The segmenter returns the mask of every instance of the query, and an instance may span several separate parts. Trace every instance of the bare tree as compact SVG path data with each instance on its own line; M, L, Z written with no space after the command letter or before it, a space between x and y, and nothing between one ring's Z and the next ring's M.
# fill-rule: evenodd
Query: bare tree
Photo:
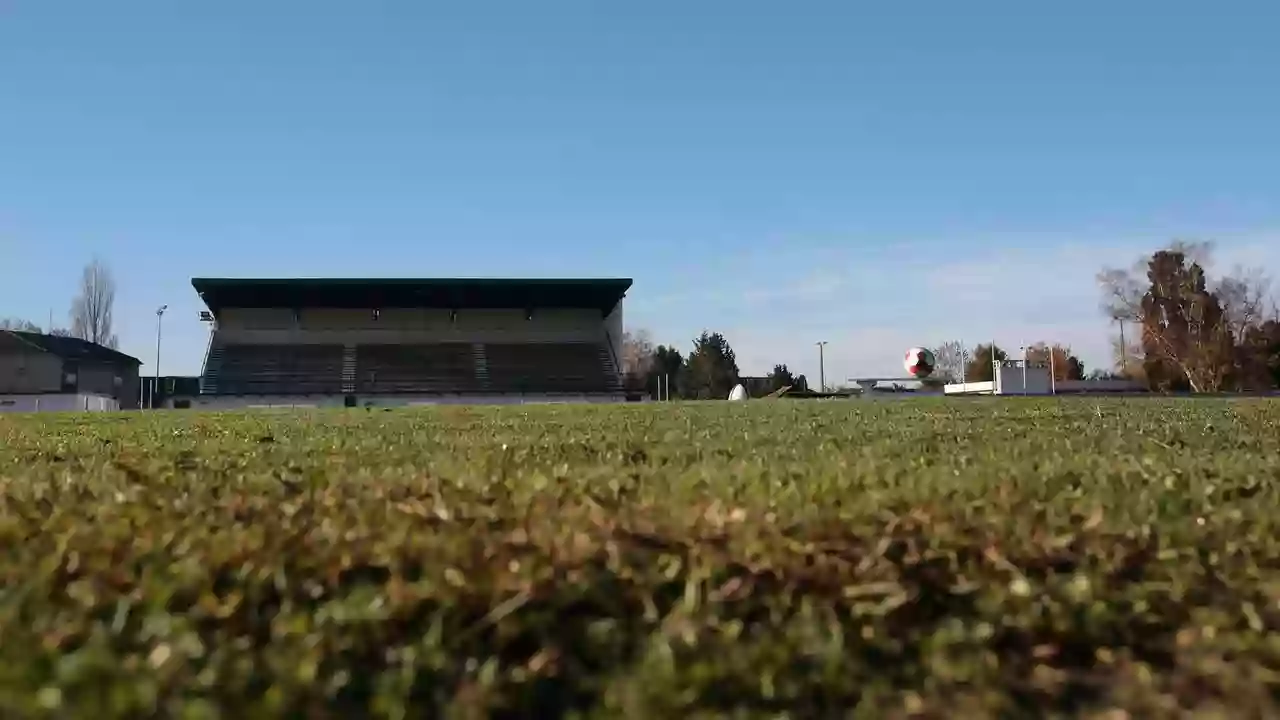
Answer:
M1154 255L1139 257L1130 268L1104 268L1096 277L1102 293L1100 306L1105 315L1117 324L1119 333L1112 346L1115 355L1114 364L1120 375L1137 378L1146 374L1142 366L1143 345L1151 340L1145 337L1149 325L1144 312L1144 299L1157 279L1150 277L1151 261ZM1215 244L1211 241L1174 240L1162 251L1184 258L1187 264L1207 268L1212 261Z
M112 348L118 347L118 340L113 331L113 310L115 295L115 282L109 270L99 259L95 258L82 270L79 292L73 302L70 314L71 324L71 336Z
M1178 240L1174 239L1165 250L1183 255L1187 262L1198 265L1207 271L1213 263L1213 255L1215 248L1215 242L1209 241Z
M1073 355L1070 347L1055 343L1051 345L1042 341L1029 346L1026 351L1026 360L1031 363L1040 363L1052 366L1054 381L1075 380L1081 380L1085 377L1084 366L1077 356Z
M1226 322L1236 344L1243 342L1248 329L1261 323L1267 318L1272 309L1269 305L1270 278L1259 268L1244 269L1238 266L1231 273L1219 280L1214 291L1222 304Z
M1096 277L1102 291L1101 309L1110 319L1123 323L1142 322L1142 301L1150 284L1147 276L1151 255L1138 258L1130 268L1104 268ZM1214 244L1210 241L1197 241L1175 240L1164 249L1183 256L1189 264L1193 263L1207 269L1211 263Z
M1204 268L1175 250L1161 250L1152 255L1148 273L1151 284L1143 299L1142 341L1148 382L1154 386L1174 388L1183 383L1193 392L1213 392L1223 389L1229 381L1234 365L1235 351L1222 302L1208 287Z
M1115 346L1117 353L1114 365L1122 375L1127 375L1133 365L1132 359L1137 356L1129 351L1133 348L1132 336L1126 337L1126 327L1136 327L1139 333L1143 322L1142 299L1146 292L1145 274L1146 264L1143 260L1138 260L1131 269L1105 268L1096 276L1102 292L1101 309L1118 326L1119 336Z
M0 330L9 330L27 332L40 332L41 330L39 326L28 321L17 318L0 318Z
M1132 269L1105 268L1096 276L1102 292L1101 310L1112 320L1122 322L1141 322L1141 301L1146 289L1144 281L1145 263L1140 260Z
M1269 351L1259 337L1269 337L1262 327L1277 314L1270 278L1261 269L1236 267L1215 281L1208 278L1207 268L1212 264L1214 245L1210 242L1174 241L1128 270L1109 268L1098 274L1102 310L1119 325L1119 337L1113 344L1117 366L1125 376L1144 379L1152 387L1206 392L1269 383Z
M969 358L967 350L962 342L957 340L951 340L941 344L933 350L936 363L936 377L944 381L959 382L964 376L964 371Z
M622 342L622 355L621 360L623 374L634 377L643 377L647 376L654 362L654 348L648 331L642 329L635 332L627 331L623 333Z
M1143 349L1140 340L1142 327L1138 326L1138 330L1126 338L1124 335L1113 335L1110 339L1112 356L1111 360L1114 373L1119 376L1139 381L1145 381L1145 374L1142 361Z

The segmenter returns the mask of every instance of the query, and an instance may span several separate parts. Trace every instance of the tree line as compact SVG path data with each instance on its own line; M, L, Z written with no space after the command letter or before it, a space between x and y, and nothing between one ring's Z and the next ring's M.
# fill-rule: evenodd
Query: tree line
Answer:
M935 383L974 382L985 382L994 380L994 362L1004 361L1014 357L1005 349L994 343L979 344L971 351L960 341L952 340L933 348L937 365L931 381ZM1051 367L1055 381L1086 379L1085 365L1073 352L1069 345L1041 341L1020 349L1016 359L1025 359L1028 363L1046 365ZM1104 374L1096 370L1092 375L1098 377Z
M1094 370L1088 377L1129 379L1142 382L1155 391L1214 392L1280 389L1280 309L1271 293L1271 280L1261 269L1239 269L1216 279L1208 274L1213 245L1177 241L1137 260L1130 268L1105 268L1097 275L1105 315L1115 324L1113 368ZM624 334L621 364L629 388L657 396L660 383L672 398L700 399L725 397L742 380L732 347L721 333L703 331L686 355L673 345L654 345L646 331ZM95 258L84 267L68 315L70 326L44 328L44 332L78 338L116 349L113 312L117 286L107 265ZM992 343L980 344L971 351L960 341L948 341L933 348L939 366L931 382L990 381L993 375L992 361L1009 359L1009 351ZM1057 380L1084 379L1085 367L1068 346L1040 341L1025 349L1028 362L1051 364ZM763 384L749 389L758 395L785 387L808 389L807 379L778 363ZM27 319L0 318L0 328L40 332L43 328Z
M654 345L647 330L623 334L621 362L626 389L655 397L669 393L672 399L724 399L738 382L745 383L750 394L758 396L786 387L801 391L810 389L806 375L792 373L786 364L776 364L764 379L744 378L740 373L732 347L722 334L705 331L695 339L687 356L673 345ZM992 359L1004 360L1010 357L1005 350L994 344L980 344L970 352L960 341L949 341L933 349L938 362L937 370L923 384L936 385L964 380L971 382L990 381L993 377ZM1067 346L1040 342L1027 348L1026 357L1031 362L1049 363L1052 355L1055 377L1059 380L1084 379L1084 365Z
M704 331L694 342L687 356L674 346L653 344L648 331L624 332L621 361L626 388L656 397L669 392L671 399L724 399L736 384L743 381L751 395L762 395L786 387L798 390L810 390L806 375L792 373L785 364L776 364L763 381L741 376L733 349L722 334ZM924 381L924 385L937 385L964 380L970 382L989 381L993 379L992 359L1005 361L1009 356L1005 350L994 344L980 344L970 352L960 341L950 341L933 348L938 364L936 372ZM1084 365L1066 346L1041 342L1026 348L1026 357L1030 362L1050 364L1051 355L1056 380L1084 379Z
M1135 262L1131 268L1104 268L1097 277L1102 293L1102 309L1118 329L1113 341L1117 375L1142 382L1156 391L1213 392L1262 391L1280 388L1280 310L1271 291L1271 281L1262 269L1237 269L1216 279L1209 276L1213 247L1211 243L1175 242Z
M623 335L621 365L628 390L641 391L655 397L669 393L672 399L725 399L734 386L745 380L740 374L734 351L723 334L705 331L696 339L687 355L673 345L654 345L647 331L642 330L635 332L627 332ZM783 388L808 389L805 375L794 375L785 364L777 364L761 385L749 389L754 394L762 394Z
M1136 261L1130 268L1103 268L1096 277L1102 292L1102 309L1115 328L1111 344L1115 352L1110 365L1089 370L1067 344L1043 341L1015 350L1030 363L1050 365L1056 380L1125 379L1141 382L1156 392L1220 392L1280 389L1280 307L1271 294L1271 280L1261 269L1237 269L1216 279L1208 274L1213 244L1176 241ZM734 352L722 333L702 332L686 355L674 346L654 345L646 331L624 334L622 366L629 388L657 397L660 382L669 382L670 397L689 399L724 398L741 379ZM938 367L926 384L993 381L993 364L1015 356L992 341L969 349L962 341L952 340L933 347ZM748 387L754 396L786 386L809 389L804 375L793 375L784 364L775 365L763 387Z
M114 319L113 315L116 287L112 274L107 266L95 257L82 270L77 292L72 301L68 315L69 327L52 326L44 328L26 319L6 317L0 319L0 330L15 330L78 338L114 349L118 348L118 338L114 330Z

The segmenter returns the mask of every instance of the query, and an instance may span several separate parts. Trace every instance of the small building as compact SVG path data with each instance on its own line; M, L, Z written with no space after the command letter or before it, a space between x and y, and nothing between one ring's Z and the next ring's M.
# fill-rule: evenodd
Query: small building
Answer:
M1026 363L1021 360L994 361L994 381L958 383L947 384L944 389L946 395L1026 395L1144 393L1148 389L1140 383L1124 380L1052 380L1050 366L1045 363Z
M768 376L740 376L738 382L743 385L744 389L749 397L757 398L765 396L773 392L776 388L773 387L773 379Z
M3 329L0 333L0 411L106 411L138 408L140 360L113 349L77 338Z
M201 377L197 376L162 376L158 379L152 376L145 376L141 378L142 385L141 400L143 409L189 409L199 403Z

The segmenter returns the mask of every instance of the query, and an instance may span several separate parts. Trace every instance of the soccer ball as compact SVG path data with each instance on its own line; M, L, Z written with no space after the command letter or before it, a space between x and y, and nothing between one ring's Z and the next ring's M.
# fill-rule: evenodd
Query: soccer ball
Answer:
M905 352L904 367L911 376L917 378L924 378L932 374L936 367L936 360L933 352L926 348L914 347Z

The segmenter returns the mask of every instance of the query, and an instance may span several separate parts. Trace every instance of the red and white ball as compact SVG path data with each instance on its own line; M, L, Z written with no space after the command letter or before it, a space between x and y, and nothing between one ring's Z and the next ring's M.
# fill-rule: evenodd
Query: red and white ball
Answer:
M910 376L920 378L927 377L933 373L936 368L936 359L932 351L926 348L914 347L905 352L904 367Z

